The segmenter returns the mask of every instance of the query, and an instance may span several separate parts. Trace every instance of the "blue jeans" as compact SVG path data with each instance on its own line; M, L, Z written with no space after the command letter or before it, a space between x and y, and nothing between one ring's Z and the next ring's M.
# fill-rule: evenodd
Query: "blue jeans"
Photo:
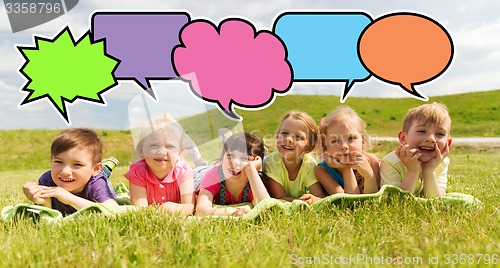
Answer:
M106 178L108 185L108 187L113 194L115 194L115 192L111 182L110 179L111 173L112 171L113 170L108 167L109 166L103 165L101 170L100 173L101 174Z

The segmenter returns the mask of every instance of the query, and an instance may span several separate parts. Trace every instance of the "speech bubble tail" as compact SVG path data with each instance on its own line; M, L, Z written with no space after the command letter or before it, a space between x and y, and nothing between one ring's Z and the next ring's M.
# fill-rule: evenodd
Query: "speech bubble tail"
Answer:
M155 101L157 101L156 95L153 89L151 88L149 88L144 91Z
M226 116L227 117L232 120L239 121L241 120L241 117L236 113L232 110L230 109L220 109L220 111L224 113Z
M155 93L150 82L147 78L143 77L142 78L136 79L135 80L140 87L155 101L157 101Z
M65 101L62 97L58 100L54 99L51 97L49 97L49 99L52 103L52 105L55 109L64 119L67 123L68 124L70 123L66 105L65 106Z
M412 83L400 83L399 85L405 92L409 93L413 97L417 99L423 100L427 100L428 99L427 97L422 95L417 91Z
M340 102L343 103L346 101L355 82L354 80L348 80L346 83L342 93L342 95L340 99Z
M47 98L50 102L51 103L54 110L63 118L67 125L70 125L70 122L69 117L65 103L65 101L62 97L58 100L51 98L53 97L49 95L35 96L34 98L35 91L24 88L23 87L23 91L27 91L30 92L23 100L19 105L20 106L27 105L35 102L42 99L43 98Z

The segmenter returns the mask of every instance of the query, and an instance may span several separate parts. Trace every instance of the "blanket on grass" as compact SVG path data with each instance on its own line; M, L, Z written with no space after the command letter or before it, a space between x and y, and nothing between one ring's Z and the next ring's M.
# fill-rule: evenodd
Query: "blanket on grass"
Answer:
M247 207L252 210L241 217L224 216L219 218L253 220L270 210L277 210L286 214L293 214L300 211L307 210L312 210L317 212L330 209L337 209L353 207L357 204L367 201L372 200L376 202L384 202L390 198L395 198L401 200L408 198L424 203L449 205L470 208L481 209L482 202L471 195L459 193L448 193L444 197L431 199L427 199L415 196L411 193L394 186L388 185L384 185L377 193L360 195L340 194L331 195L311 205L300 200L296 200L289 202L272 198L264 200L254 207L249 203L245 203L229 206L235 208ZM51 222L66 221L94 213L102 214L104 216L113 216L118 215L123 212L135 209L135 207L128 205L108 205L97 203L88 206L68 216L64 217L59 211L52 209L28 203L22 203L3 207L0 213L0 219L8 221L26 217L36 220L45 220ZM125 194L126 187L122 189L116 194L122 198L122 204L129 204L130 199ZM190 216L190 218L199 218L194 216Z
M1 220L8 221L23 218L30 218L37 222L41 220L49 222L67 221L97 213L107 217L117 215L123 212L135 209L135 206L125 205L121 206L98 203L95 203L85 207L72 214L65 217L63 215L60 211L53 209L29 203L21 203L3 207L0 213Z
M393 199L402 200L409 198L419 202L431 204L439 204L447 206L471 208L478 209L482 209L482 202L473 196L468 194L458 193L447 193L444 197L429 199L418 197L407 191L402 190L398 187L390 185L384 185L377 193L369 194L360 194L356 195L350 194L337 194L326 197L315 203L310 205L300 200L296 200L289 202L272 198L264 200L252 208L250 212L242 216L241 219L248 220L252 220L257 218L268 210L279 210L287 214L293 214L302 210L312 210L316 212L331 209L351 208L366 201L382 202L386 202L389 198ZM251 207L251 203L240 204ZM236 218L230 216L226 218ZM239 206L232 206L237 208Z

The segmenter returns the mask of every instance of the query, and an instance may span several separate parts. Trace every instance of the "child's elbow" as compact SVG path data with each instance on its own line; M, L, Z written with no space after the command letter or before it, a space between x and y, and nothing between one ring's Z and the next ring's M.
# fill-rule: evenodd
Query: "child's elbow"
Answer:
M195 208L194 204L184 204L184 209L181 211L185 212L182 214L189 215L190 215L194 213L195 209Z
M196 206L195 213L196 216L205 216L210 214L210 212L206 207L202 206Z

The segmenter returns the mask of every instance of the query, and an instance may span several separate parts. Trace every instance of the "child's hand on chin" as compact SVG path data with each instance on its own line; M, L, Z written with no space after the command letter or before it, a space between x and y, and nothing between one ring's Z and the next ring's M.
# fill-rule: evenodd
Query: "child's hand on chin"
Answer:
M436 142L434 148L435 149L436 155L435 157L426 162L421 164L422 168L423 171L428 170L435 170L435 169L442 161L447 155L449 152L449 148L447 144L445 146L441 152Z
M421 153L417 153L417 149L413 148L412 150L408 144L401 144L396 150L396 154L401 161L406 167L408 171L419 172L421 168L421 162L418 160L422 154Z
M325 153L323 157L326 163L326 164L332 168L339 169L339 170L347 168L347 165L342 164L338 159L331 155L327 153Z
M350 159L351 165L353 169L366 169L371 168L370 165L369 161L367 156L361 152L351 152L350 155Z

